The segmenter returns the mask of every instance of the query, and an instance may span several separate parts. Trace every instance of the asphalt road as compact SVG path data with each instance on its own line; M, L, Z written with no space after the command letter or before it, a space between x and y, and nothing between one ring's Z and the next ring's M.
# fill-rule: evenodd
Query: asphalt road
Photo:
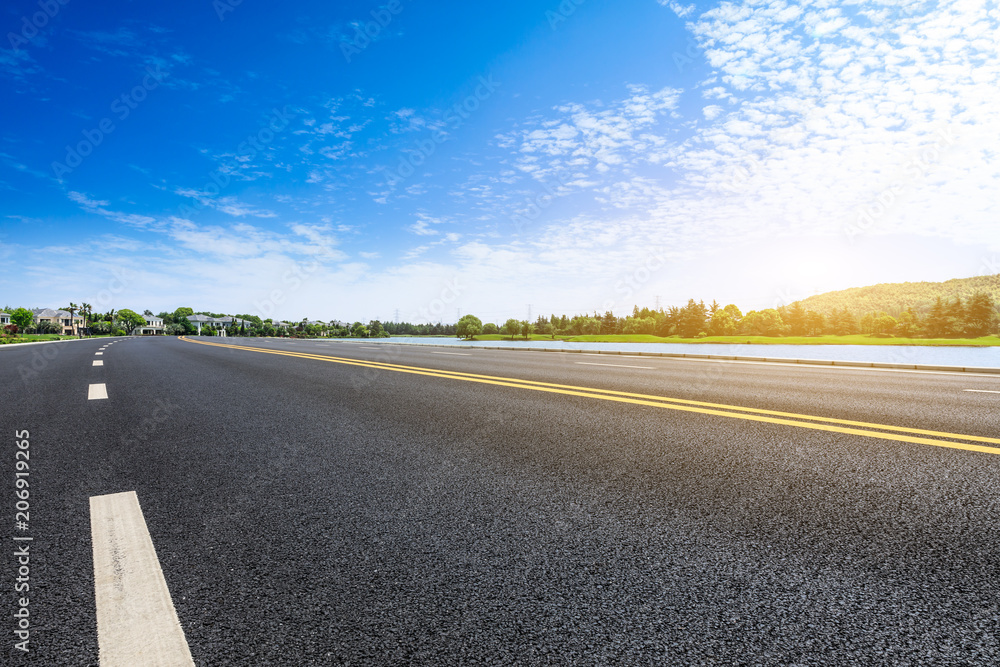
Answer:
M135 490L192 655L198 665L454 664L985 665L1000 663L1000 444L978 442L987 452L952 448L961 439L863 427L871 433L929 440L930 444L813 427L830 421L764 415L791 424L745 418L763 413L629 397L617 392L996 439L1000 437L1000 392L1000 377L614 356L388 346L346 342L150 338L120 340L95 357L104 340L0 349L4 536L31 535L30 651L15 651L17 559L2 557L4 665L98 665L89 497ZM26 534L15 529L15 431L30 431L31 522ZM107 399L88 400L88 387L105 383Z

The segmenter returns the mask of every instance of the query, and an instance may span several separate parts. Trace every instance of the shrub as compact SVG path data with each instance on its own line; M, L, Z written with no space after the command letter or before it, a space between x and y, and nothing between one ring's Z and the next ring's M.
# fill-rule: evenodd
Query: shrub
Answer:
M63 330L62 326L58 323L47 320L42 320L37 323L34 328L36 333L41 334L60 334Z

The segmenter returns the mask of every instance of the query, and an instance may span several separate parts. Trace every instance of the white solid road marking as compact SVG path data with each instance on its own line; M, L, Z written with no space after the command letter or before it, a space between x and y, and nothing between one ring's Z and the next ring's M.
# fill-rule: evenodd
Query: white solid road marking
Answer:
M379 349L379 347L375 346L359 346L360 348L365 349Z
M100 383L98 384L90 384L88 392L88 400L107 399L108 397L105 383Z
M1000 394L1000 391L990 390L965 389L964 391L968 392L985 393L989 393Z
M104 363L103 360L94 360L92 364L94 366L103 366Z
M654 369L654 367L633 366L629 365L609 364L602 363L582 362L577 362L578 365L606 366L626 368L639 369Z
M464 353L442 352L430 352L433 354L445 355L460 356L471 356L471 353Z
M183 631L181 627L135 492L129 492L90 497L90 504L100 667L167 666L194 665Z

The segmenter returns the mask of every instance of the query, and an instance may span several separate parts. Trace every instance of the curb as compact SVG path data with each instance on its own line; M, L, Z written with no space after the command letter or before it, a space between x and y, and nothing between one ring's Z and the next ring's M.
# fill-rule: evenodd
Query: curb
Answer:
M416 347L432 347L513 351L557 352L570 354L577 353L638 356L715 360L759 362L861 368L894 369L926 371L962 372L994 374L1000 375L1000 368L905 364L876 362L840 361L823 360L735 356L725 355L668 353L633 351L620 351L542 348L529 348L486 346L427 344L395 343L397 345L412 345Z

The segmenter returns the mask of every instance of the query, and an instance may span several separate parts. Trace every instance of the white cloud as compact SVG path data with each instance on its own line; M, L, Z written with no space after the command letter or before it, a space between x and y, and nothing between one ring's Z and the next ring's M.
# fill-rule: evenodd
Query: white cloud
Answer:
M631 96L607 106L598 103L587 105L576 103L555 107L556 117L536 120L519 133L507 135L500 140L500 146L516 146L520 154L516 164L521 171L539 179L572 170L595 169L599 174L636 160L652 164L660 161L661 152L668 142L665 138L651 131L666 113L677 108L680 91L669 87L653 92L642 86L629 86Z
M683 5L673 0L656 0L662 5L670 8L679 18L684 18L694 13L696 6L693 4Z
M249 216L261 218L275 218L278 214L266 209L259 209L245 203L238 201L236 197L232 196L221 197L210 193L188 188L180 188L175 190L175 194L193 199L203 206L214 209L234 217L240 217Z

